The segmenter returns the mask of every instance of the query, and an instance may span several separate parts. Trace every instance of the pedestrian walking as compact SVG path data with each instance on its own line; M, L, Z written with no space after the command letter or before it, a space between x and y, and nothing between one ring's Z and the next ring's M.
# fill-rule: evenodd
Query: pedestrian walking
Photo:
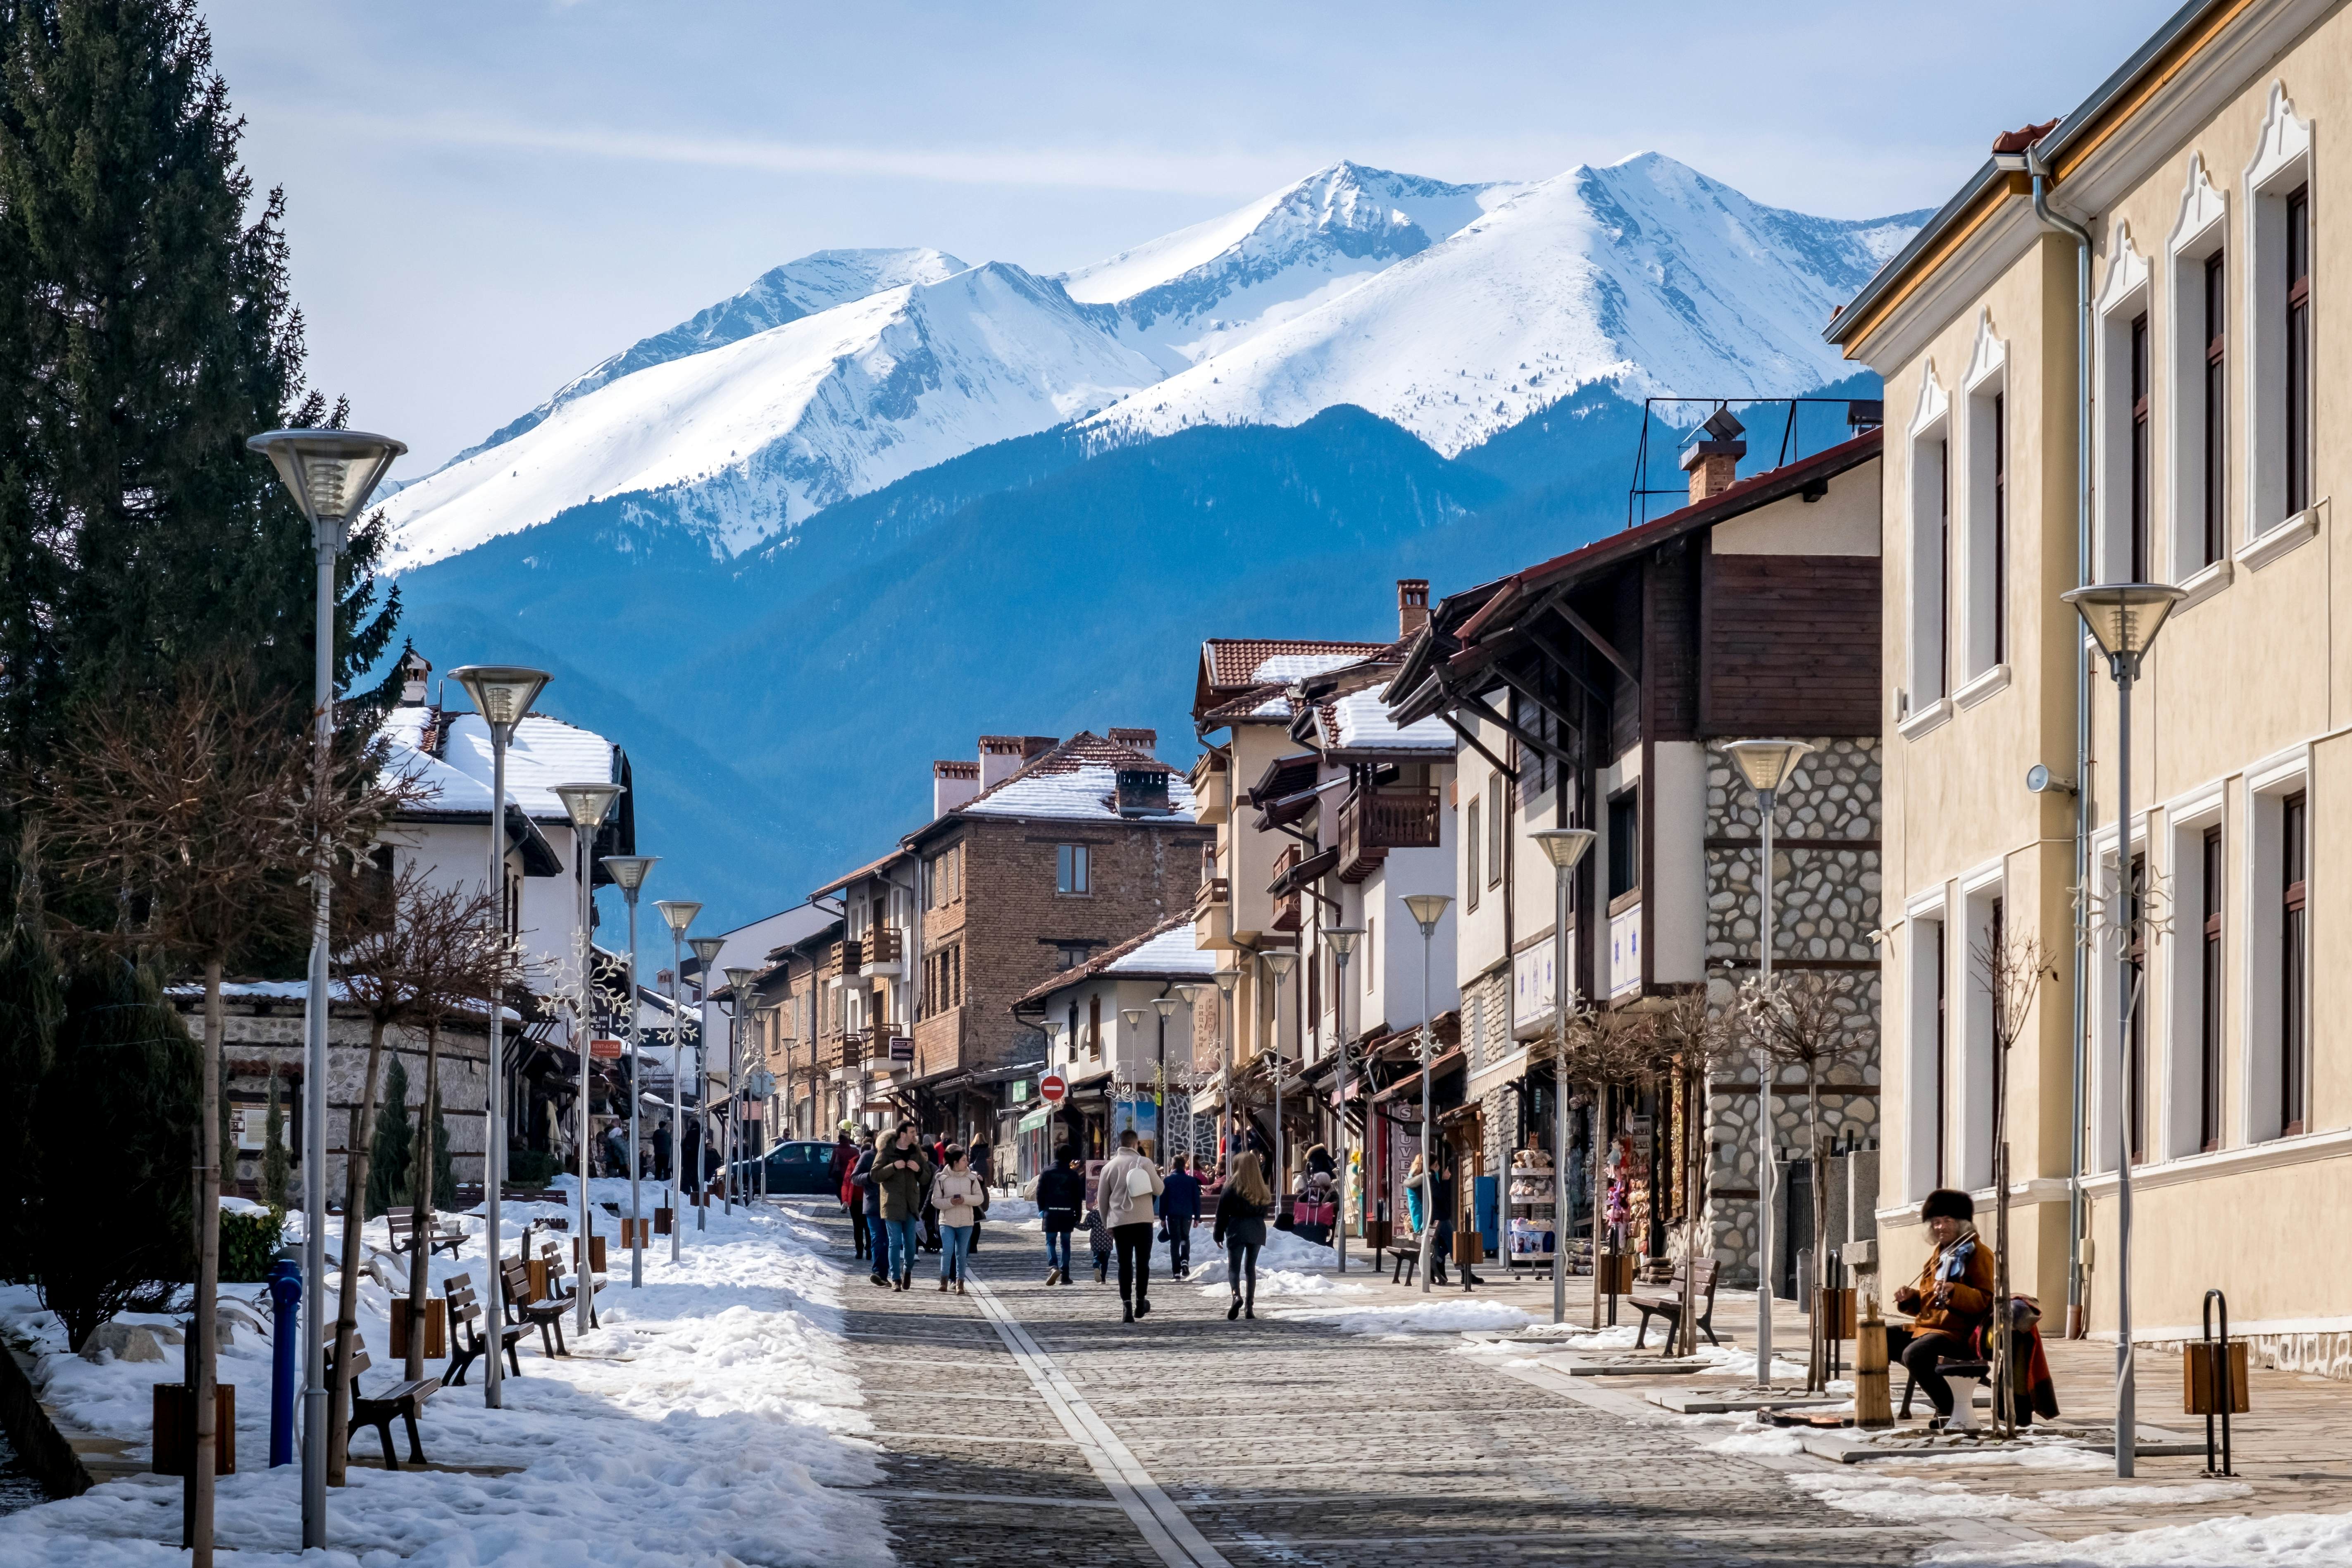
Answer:
M1076 1150L1066 1145L1057 1151L1055 1164L1040 1175L1035 1185L1035 1200L1045 1233L1049 1268L1046 1284L1070 1284L1072 1236L1085 1209L1083 1175L1076 1167Z
M1082 1222L1088 1232L1097 1283L1105 1282L1114 1249L1114 1242L1109 1228L1103 1218L1099 1204L1088 1205L1085 1212Z
M656 1176L658 1181L667 1183L670 1179L672 1142L670 1127L667 1121L656 1124L652 1134L652 1140Z
M940 1251L943 1244L940 1233L939 1211L927 1182L921 1207L922 1245L925 1249L935 1253ZM946 1151L949 1145L949 1139L943 1133L924 1145L930 1157L929 1178L933 1179L946 1168Z
M918 1246L918 1226L931 1181L930 1160L919 1142L912 1121L902 1123L876 1161L873 1172L881 1194L881 1215L888 1238L890 1279L897 1290L910 1289L912 1268Z
M1253 1321L1256 1261L1266 1238L1266 1221L1272 1207L1272 1194L1255 1152L1245 1151L1235 1157L1232 1173L1224 1184L1214 1218L1213 1243L1225 1248L1232 1297L1227 1315L1229 1321L1245 1313Z
M982 1226L988 1212L987 1194L993 1186L992 1151L983 1133L976 1133L970 1145L969 1161L971 1170L982 1184L983 1194L971 1231L967 1251L975 1255L980 1249Z
M1152 1163L1139 1152L1138 1133L1130 1127L1120 1133L1118 1152L1102 1166L1098 1180L1098 1204L1117 1248L1119 1285L1125 1321L1132 1322L1150 1312L1148 1292L1155 1200L1164 1191L1164 1182Z
M1445 1259L1452 1231L1443 1204L1434 1200L1433 1184L1421 1156L1416 1155L1409 1167L1405 1186L1409 1225L1427 1258L1428 1277L1432 1285L1446 1285ZM1433 1227L1433 1234L1423 1235Z
M1191 1233L1201 1214L1202 1183L1191 1171L1188 1156L1181 1152L1172 1157L1172 1169L1165 1178L1160 1205L1162 1227L1169 1246L1171 1272L1180 1279L1189 1271Z
M873 1257L875 1231L869 1226L865 1186L859 1176L869 1167L873 1143L869 1133L853 1140L845 1130L835 1152L835 1163L842 1168L837 1184L840 1199L851 1221L856 1258L867 1258Z
M945 1147L946 1169L937 1177L933 1188L934 1203L940 1213L944 1244L940 1258L940 1290L946 1292L952 1279L956 1295L964 1295L970 1241L986 1195L984 1184L970 1167L968 1151L952 1142Z
M860 1152L849 1179L855 1193L854 1233L862 1239L865 1250L862 1254L872 1265L869 1277L873 1285L887 1286L887 1245L880 1214L880 1188L872 1167L881 1152L870 1135L862 1141Z

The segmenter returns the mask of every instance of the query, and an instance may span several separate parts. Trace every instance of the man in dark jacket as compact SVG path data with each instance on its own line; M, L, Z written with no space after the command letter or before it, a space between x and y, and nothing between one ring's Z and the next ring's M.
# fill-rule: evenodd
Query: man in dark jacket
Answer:
M665 1183L671 1180L671 1135L668 1123L665 1121L655 1127L652 1135L656 1180Z
M879 1185L872 1173L878 1148L870 1142L862 1149L849 1176L857 1196L866 1252L873 1265L869 1279L874 1285L886 1286L891 1283L887 1276L887 1247L881 1217Z
M1181 1152L1172 1156L1172 1169L1164 1178L1163 1191L1159 1208L1169 1242L1171 1270L1177 1278L1184 1278L1188 1271L1191 1230L1201 1215L1201 1182L1190 1170L1188 1157Z
M993 1187L992 1152L983 1132L975 1132L969 1152L969 1169L978 1175L985 1187ZM967 1247L968 1252L975 1254L980 1250L982 1229L986 1215L986 1203L984 1198L974 1217Z
M1070 1251L1071 1237L1085 1208L1085 1178L1076 1166L1076 1150L1066 1145L1057 1150L1054 1165L1037 1177L1035 1199L1045 1237L1049 1268L1046 1284L1069 1284L1071 1267Z

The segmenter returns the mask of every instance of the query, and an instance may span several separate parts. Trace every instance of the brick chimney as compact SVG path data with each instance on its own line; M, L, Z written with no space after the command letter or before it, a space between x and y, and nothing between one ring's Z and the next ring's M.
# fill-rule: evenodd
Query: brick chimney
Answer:
M1396 584L1400 640L1410 638L1426 627L1429 618L1428 595L1429 584L1426 579L1400 579Z
M1120 767L1116 772L1116 808L1121 816L1166 815L1171 808L1168 769L1163 767L1136 768Z
M977 761L940 760L933 763L934 818L941 816L975 796L980 791L981 766Z
M1681 460L1681 466L1689 475L1689 502L1696 505L1728 489L1736 479L1738 461L1747 454L1743 425L1725 407L1718 407L1702 426Z
M1126 746L1148 754L1153 753L1156 748L1156 730L1146 728L1125 728L1112 727L1108 731L1108 739L1113 743Z
M1003 735L982 735L978 742L977 780L979 790L990 789L1017 771L1024 759L1024 737Z

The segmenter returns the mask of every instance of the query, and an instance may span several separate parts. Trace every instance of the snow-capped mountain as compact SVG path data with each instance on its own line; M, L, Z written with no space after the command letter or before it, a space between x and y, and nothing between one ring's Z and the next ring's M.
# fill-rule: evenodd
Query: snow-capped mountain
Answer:
M966 269L967 264L941 251L924 247L821 250L769 270L739 294L702 310L684 323L641 340L575 377L538 407L512 421L451 460L452 465L520 435L541 423L557 407L635 372L720 346L841 304L906 285L937 281Z
M1627 393L1765 394L1807 390L1848 370L1819 339L1820 325L1925 216L1846 223L1764 206L1664 155L1644 154L1605 168L1580 167L1538 184L1454 184L1340 163L1234 211L1051 279L1001 262L972 268L937 250L822 252L775 269L742 293L604 362L468 454L387 498L394 571L427 563L602 500L642 521L683 526L719 552L741 552L824 509L981 446L1079 419L1113 438L1146 438L1202 423L1295 425L1346 403L1394 420L1449 457L1596 383Z
M454 554L604 497L663 505L664 515L731 554L822 509L974 447L1078 419L1160 378L1158 366L1118 341L1103 310L1075 304L1059 285L1007 264L992 263L858 299L700 353L652 364L556 405L533 427L398 491L384 506L394 527L390 567L396 572Z
M1448 457L1519 422L1582 385L1608 381L1626 394L1794 395L1850 370L1820 338L1820 326L1916 227L1923 214L1859 223L1823 219L1762 205L1671 159L1651 153L1509 190L1492 209L1332 300L1269 327L1097 416L1095 427L1148 437L1204 423L1296 425L1333 405L1351 403L1398 422Z
M1181 370L1342 295L1383 269L1447 237L1523 187L1511 184L1454 184L1341 162L1220 217L1181 230L1064 276L1073 299L1118 307L1122 338L1171 372Z

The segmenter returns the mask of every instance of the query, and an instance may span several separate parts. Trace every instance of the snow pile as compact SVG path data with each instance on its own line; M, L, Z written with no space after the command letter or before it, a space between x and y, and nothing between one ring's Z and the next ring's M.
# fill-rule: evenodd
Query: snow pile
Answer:
M545 1360L530 1334L501 1412L482 1407L480 1367L428 1403L421 1425L428 1458L445 1467L520 1467L509 1475L351 1468L350 1485L330 1495L334 1562L634 1565L729 1560L884 1564L890 1560L875 1508L859 1490L881 1479L870 1449L841 1439L869 1428L839 1331L840 1270L820 1257L810 1231L777 1213L711 1210L705 1233L687 1233L681 1263L668 1264L667 1237L646 1254L646 1287L629 1290L627 1255L610 1240L610 1282L600 1299L601 1328L572 1339L574 1357ZM0 1520L0 1566L155 1564L170 1555L154 1542L177 1540L180 1482L142 1475ZM263 1337L240 1331L223 1354L222 1377L237 1384L238 1473L220 1480L220 1542L260 1560L291 1559L299 1542L299 1467L267 1468L269 1351ZM45 1394L83 1425L143 1447L150 1434L150 1385L178 1377L177 1363L93 1364L64 1352L56 1321L14 1289L0 1294L0 1323L39 1344ZM387 1321L392 1293L363 1278L357 1318L375 1365L363 1389L395 1376ZM470 1236L459 1258L433 1258L434 1295L451 1273L486 1279L478 1216L465 1216ZM555 1205L508 1205L509 1249L526 1219L558 1215ZM625 1181L596 1181L591 1196L626 1203ZM353 1439L355 1459L380 1463L373 1433ZM404 1283L407 1259L383 1257L383 1273ZM371 1257L384 1251L381 1221L365 1237ZM600 1210L599 1234L617 1228Z
M1328 1273L1260 1268L1256 1272L1255 1295L1260 1298L1286 1296L1370 1294L1370 1286L1341 1281ZM1205 1297L1226 1299L1234 1293L1234 1287L1226 1281L1226 1259L1218 1258L1199 1267L1188 1278L1188 1281L1206 1285L1201 1293Z
M1945 1544L1922 1560L1942 1568L2336 1568L2352 1561L2352 1514L2282 1513L2257 1518L2233 1515L2135 1531L2103 1534L2068 1542L2044 1542L1991 1551L1974 1545Z
M2104 1487L2022 1494L1971 1491L1959 1483L1848 1471L1833 1474L1790 1474L1788 1482L1819 1501L1846 1512L1878 1521L1906 1522L1951 1519L2004 1519L2071 1509L2197 1505L2251 1496L2252 1488L2238 1481L2216 1481Z
M1282 1317L1323 1322L1341 1332L1362 1335L1423 1334L1516 1328L1530 1321L1526 1311L1504 1302L1473 1298L1457 1298L1390 1306L1288 1310L1281 1313Z

